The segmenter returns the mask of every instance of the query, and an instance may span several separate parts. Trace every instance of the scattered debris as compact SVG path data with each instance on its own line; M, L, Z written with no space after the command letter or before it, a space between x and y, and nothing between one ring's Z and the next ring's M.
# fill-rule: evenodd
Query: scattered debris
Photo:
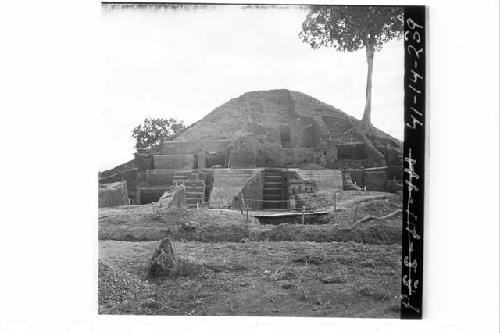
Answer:
M111 266L101 260L98 260L98 295L99 305L102 306L112 305L123 302L128 299L134 298L141 293L146 293L150 290L148 284L142 281L130 274L126 272Z

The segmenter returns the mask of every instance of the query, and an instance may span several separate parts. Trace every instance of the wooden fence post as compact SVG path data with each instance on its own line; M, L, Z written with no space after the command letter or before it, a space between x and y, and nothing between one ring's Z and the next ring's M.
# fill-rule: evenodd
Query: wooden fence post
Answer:
M243 209L245 205L244 199L244 195L242 192L240 195L240 203L239 207L240 209L240 213L243 214Z
M359 203L357 203L355 209L353 220L353 224L356 220L357 216L357 212Z

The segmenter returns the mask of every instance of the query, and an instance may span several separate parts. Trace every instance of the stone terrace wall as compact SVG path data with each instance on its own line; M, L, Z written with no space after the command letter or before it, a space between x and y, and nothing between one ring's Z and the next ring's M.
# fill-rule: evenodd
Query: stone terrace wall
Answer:
M210 197L210 208L227 208L231 206L234 198L244 187L248 180L261 171L260 169L214 169L213 172L214 182L212 191Z
M156 153L159 154L171 155L188 154L197 154L200 150L204 150L206 152L226 152L228 148L231 143L231 140L207 140L203 141L168 141L163 143L160 148Z
M194 155L188 154L180 154L176 155L153 155L154 165L154 169L182 169L186 170L193 169L195 165L195 159Z
M124 205L128 205L129 203L127 184L128 183L125 181L107 184L99 184L98 195L98 207L108 207Z
M390 169L386 167L379 167L381 168L365 169L347 169L343 172L349 173L352 181L354 183L361 188L363 188L366 186L367 191L387 191L387 182L393 178L388 178L389 170L397 175L400 175L394 169ZM401 182L401 180L398 181Z
M137 186L137 176L138 172L137 169L130 169L128 170L124 170L120 172L107 177L103 177L98 180L99 184L108 184L126 181L126 186L130 196L134 196Z
M322 170L313 170L291 169L294 171L304 180L309 180L313 181L317 184L318 190L325 190L329 191L334 190L343 190L343 185L342 174L341 170L332 170L328 169Z
M155 187L153 186L175 185L176 178L188 179L192 179L194 180L200 177L207 177L205 174L210 172L199 172L199 170L178 170L158 169L153 170L145 170L145 183L142 185L150 186ZM205 178L200 178L200 179L205 180Z
M367 169L366 171L365 169L365 185L367 190L372 191L384 191L386 190L387 178L387 174L386 169L379 169L371 170Z
M242 190L238 194L238 199L233 199L231 206L231 208L236 209L240 209L240 195L243 194L245 203L249 210L261 210L263 206L263 202L264 176L264 172L259 172L247 181Z
M288 180L288 195L291 196L296 194L305 193L312 193L316 191L317 189L317 185L315 181L307 180Z
M276 144L263 144L261 148L259 148L257 156L257 167L279 167L283 168L296 167L311 163L315 163L318 159L314 151L314 148L282 148Z

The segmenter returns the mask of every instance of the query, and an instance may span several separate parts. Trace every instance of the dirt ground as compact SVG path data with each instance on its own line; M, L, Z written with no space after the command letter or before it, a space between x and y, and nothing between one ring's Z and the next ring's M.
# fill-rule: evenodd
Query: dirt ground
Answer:
M382 216L392 213L400 207L401 200L394 194L376 192L346 191L338 201L338 211L331 212L331 222L325 225L260 225L254 220L246 221L246 216L234 211L208 209L163 211L150 205L99 209L99 216L99 284L99 312L113 314L185 315L232 315L374 317L398 318L401 268L401 213L384 220L370 219L352 226L354 222L366 216ZM183 267L174 278L151 279L146 278L148 261L162 238L167 235L174 240L174 249ZM115 293L123 296L112 297Z

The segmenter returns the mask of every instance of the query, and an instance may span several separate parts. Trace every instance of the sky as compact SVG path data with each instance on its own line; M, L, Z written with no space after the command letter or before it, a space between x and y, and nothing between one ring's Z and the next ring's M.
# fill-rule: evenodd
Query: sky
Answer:
M147 117L175 118L183 121L188 125L200 119L218 106L249 91L277 89L288 89L305 93L360 119L364 111L367 66L364 48L356 52L337 52L331 48L313 49L299 39L298 35L307 12L307 8L289 7L259 9L240 6L166 7L114 8L104 5L102 13L102 94L100 118L100 170L108 169L134 158L134 141L130 131ZM374 58L372 101L372 124L399 139L403 140L404 56L403 40L388 42Z

